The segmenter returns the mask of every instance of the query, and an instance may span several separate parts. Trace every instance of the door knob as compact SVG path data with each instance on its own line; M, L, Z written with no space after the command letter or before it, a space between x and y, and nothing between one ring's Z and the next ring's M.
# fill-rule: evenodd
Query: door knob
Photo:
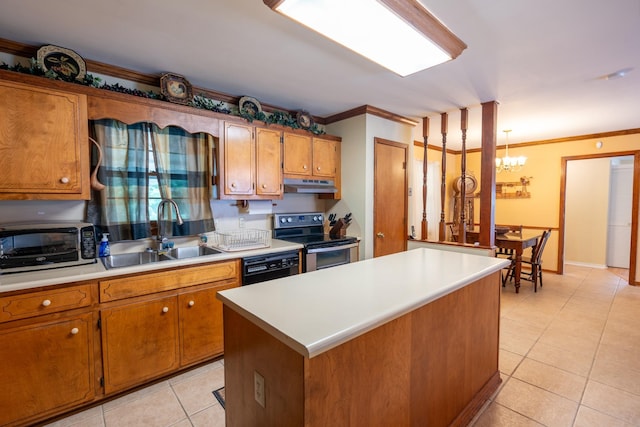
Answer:
M375 235L379 238L384 238L384 233L380 232L379 232Z

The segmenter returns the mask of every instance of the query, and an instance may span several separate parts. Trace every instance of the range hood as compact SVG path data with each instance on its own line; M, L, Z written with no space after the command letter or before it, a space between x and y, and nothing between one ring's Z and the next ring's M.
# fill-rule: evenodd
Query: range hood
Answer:
M337 193L337 189L333 180L323 180L301 179L294 179L284 178L284 193L297 193L318 194Z

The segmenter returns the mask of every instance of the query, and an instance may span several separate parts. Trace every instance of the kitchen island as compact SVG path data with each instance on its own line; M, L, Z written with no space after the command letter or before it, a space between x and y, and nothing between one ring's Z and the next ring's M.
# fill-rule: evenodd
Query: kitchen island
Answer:
M389 426L427 425L431 426L466 425L501 382L498 369L500 270L508 265L508 261L482 256L421 248L410 251L217 293L224 306L226 420L229 426L251 425L306 426L346 425Z

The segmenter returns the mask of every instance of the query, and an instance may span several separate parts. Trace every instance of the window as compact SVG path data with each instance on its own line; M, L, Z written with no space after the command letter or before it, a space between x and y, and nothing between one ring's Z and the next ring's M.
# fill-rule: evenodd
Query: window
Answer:
M213 230L213 221L210 204L210 155L214 141L210 134L191 134L180 128L171 126L161 129L153 123L138 123L130 125L111 119L91 121L91 130L102 149L104 159L99 171L99 180L107 186L102 192L93 192L88 209L88 219L96 225L99 233L109 232L113 241L147 238L153 236L152 223L156 221L157 207L162 199L173 199L178 206L185 224L179 226L169 208L165 211L170 224L167 228L172 236L191 235Z

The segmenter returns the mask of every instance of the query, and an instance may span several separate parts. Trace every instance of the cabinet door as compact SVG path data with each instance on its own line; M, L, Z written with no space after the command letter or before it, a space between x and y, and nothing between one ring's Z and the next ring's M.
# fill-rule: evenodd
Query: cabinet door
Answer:
M314 138L313 143L313 175L321 177L335 177L337 172L337 158L338 154L337 150L338 144L336 141Z
M141 302L101 310L102 336L105 393L110 393L128 388L177 369L179 365L177 318L177 298L173 296L159 299L146 300Z
M216 292L239 286L236 281L228 281L223 284L215 285L211 288L182 294L178 296L180 315L180 339L181 365L185 366L223 353L222 302L216 299Z
M282 165L281 144L281 132L270 129L257 128L256 131L256 195L275 196L280 197L282 194L282 174L281 169Z
M312 173L311 169L312 165L312 155L311 136L284 133L284 141L283 145L284 159L284 164L283 168L284 174L289 174L305 176L310 176Z
M62 91L47 89L9 81L0 81L0 99L11 101L0 103L0 153L4 153L0 158L0 199L89 199L89 160L87 106L86 96Z
M241 125L233 123L225 123L224 132L224 192L228 195L250 195L254 194L254 185L255 155L253 131L253 127Z
M95 394L94 385L93 333L91 313L41 323L0 331L0 417L0 425L6 425L19 420L26 420L60 412L66 408L92 400Z

